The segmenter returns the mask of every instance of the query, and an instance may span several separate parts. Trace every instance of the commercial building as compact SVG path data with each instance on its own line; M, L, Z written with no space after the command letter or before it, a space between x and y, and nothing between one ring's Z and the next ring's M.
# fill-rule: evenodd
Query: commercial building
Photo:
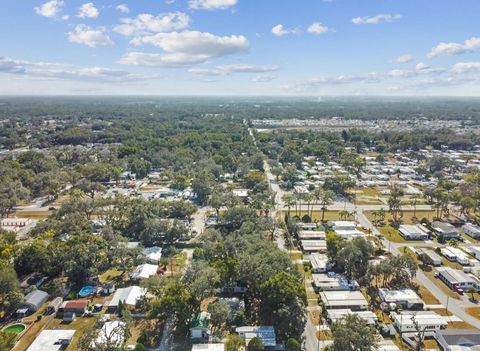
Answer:
M427 240L429 239L429 235L427 231L425 231L423 226L417 225L400 225L399 229L399 233L404 239L409 240Z
M417 332L417 326L422 331L435 331L446 328L448 324L445 318L436 313L432 311L426 311L412 312L407 311L399 313L392 313L391 316L394 325L399 331L404 333L413 332Z
M320 297L324 304L327 309L350 309L353 311L367 310L368 306L368 303L363 295L360 291L324 291L320 293Z
M423 310L424 306L424 303L417 293L411 289L390 290L386 288L381 288L383 289L379 289L379 295L382 301L386 303L393 303L397 305L401 306L405 309L414 310Z
M465 272L448 267L440 267L435 269L439 279L443 281L450 289L454 290L455 287L463 289L465 291L470 288L474 288L476 291L480 291L480 283L479 279L472 275L465 273Z

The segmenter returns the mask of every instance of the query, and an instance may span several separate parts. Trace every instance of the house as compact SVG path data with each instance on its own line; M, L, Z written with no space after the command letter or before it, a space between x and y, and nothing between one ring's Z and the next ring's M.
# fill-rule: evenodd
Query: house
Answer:
M162 254L162 249L161 247L153 246L154 247L145 248L142 253L146 258L147 260L148 261L152 263L157 263L160 261Z
M417 325L420 330L425 331L435 331L446 328L448 324L445 318L436 313L432 311L421 311L415 312L406 311L399 313L391 312L391 318L395 327L401 332L405 333L408 332L417 332Z
M120 347L124 343L125 339L125 328L126 326L124 322L116 320L117 321L108 321L104 323L104 324L98 333L94 341L92 341L92 346L101 349L101 347L107 344L111 347Z
M457 248L452 247L448 247L446 248L441 248L441 251L442 255L450 261L455 261L462 265L470 265L470 261L467 255L461 250Z
M145 297L147 290L138 286L129 286L131 287L117 289L111 300L108 305L108 311L115 311L121 301L126 307L130 309L134 309L136 305L139 301Z
M326 234L324 231L304 230L300 230L298 234L298 238L301 240L325 240L326 238Z
M458 230L451 224L438 221L434 221L431 226L433 230L436 234L438 236L440 236L447 240L450 239L458 239L460 238L460 234Z
M18 316L24 316L30 313L33 313L39 310L42 305L48 300L49 296L46 292L39 290L34 290L26 295L22 304L17 313Z
M327 245L326 240L301 240L300 243L301 247L304 252L318 252L325 253L327 249Z
M379 289L379 295L382 301L389 304L392 303L401 306L405 309L414 310L423 310L424 306L424 303L417 293L411 289L390 290L386 288L381 288L383 289Z
M198 341L208 341L211 333L210 328L210 321L211 315L207 312L200 312L194 317L191 323L190 332L190 339Z
M87 311L89 303L89 300L85 299L78 299L80 300L75 300L65 301L58 310L57 313L57 317L65 317L67 314L69 319L73 317L73 320L77 315L81 316L84 315Z
M363 295L360 291L324 291L320 293L320 297L324 304L327 309L351 309L352 311L367 310L368 306L368 303Z
M399 230L400 235L405 239L408 240L428 240L429 236L428 232L423 229L423 226L417 225L400 225Z
M245 345L248 345L251 340L255 337L261 340L265 347L276 347L276 336L275 331L273 326L244 326L242 327L237 327L236 330L237 334L245 341Z
M312 276L313 284L315 291L353 291L359 289L358 283L354 280L347 280L344 276L340 274L336 274L332 272L328 274L322 273L313 274Z
M57 297L51 301L48 305L46 311L47 314L52 314L56 313L63 303L63 298L61 297Z
M225 344L219 343L215 344L193 344L191 350L194 351L224 351L225 349Z
M311 254L309 260L312 267L313 273L323 273L327 271L329 267L328 257L326 255L318 253L317 254L316 252Z
M462 228L462 232L477 240L480 240L480 227L476 225L470 223L466 223Z
M437 253L433 251L428 249L420 248L421 249L416 249L416 254L420 257L421 255L425 255L428 259L429 263L434 266L441 266L442 264L442 259Z
M475 351L480 349L480 330L472 329L459 329L461 330L453 329L447 329L445 330L439 330L435 332L435 338L437 342L440 346L441 350L446 351Z
M350 314L354 314L364 320L367 324L371 325L375 325L378 320L376 314L370 311L353 311L350 309L330 309L332 310L327 310L328 320L330 324L336 323Z
M480 260L480 247L478 246L468 246L470 247L466 248L467 251L478 260Z
M36 338L26 351L58 351L66 349L70 343L76 331L77 330L68 330L57 329L53 330L43 330Z
M356 228L356 222L350 221L329 221L328 224L330 228L334 231L341 230L355 230Z
M465 291L471 288L475 289L476 291L480 291L480 280L474 276L466 273L465 272L448 267L440 267L435 269L437 274L438 274L438 278L444 282L450 289L455 290L455 288L459 288Z
M145 279L149 278L149 277L157 274L158 269L158 265L147 264L143 264L138 266L137 266L136 270L131 274L131 279L134 280Z

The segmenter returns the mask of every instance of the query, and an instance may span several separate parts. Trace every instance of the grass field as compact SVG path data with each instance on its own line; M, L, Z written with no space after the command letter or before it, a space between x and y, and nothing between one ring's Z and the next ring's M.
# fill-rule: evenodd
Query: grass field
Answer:
M436 213L434 210L417 210L415 213L418 220L423 219L421 218L426 218L430 221L435 217ZM414 211L409 210L407 211L403 211L402 223L405 224L413 224L415 223L413 219L413 217ZM389 222L392 218L391 214L388 211L388 206L385 206L384 210L386 211L385 222ZM373 215L373 211L364 211L364 213L371 222L375 219Z
M420 285L418 293L420 297L421 297L425 304L431 305L435 305L440 303L438 299L426 288L422 285Z
M471 307L466 309L466 312L472 316L478 319L480 319L480 307Z
M379 227L378 229L383 236L387 239L392 242L399 243L407 243L410 241L405 240L399 233L396 229L390 226L386 226L384 227Z

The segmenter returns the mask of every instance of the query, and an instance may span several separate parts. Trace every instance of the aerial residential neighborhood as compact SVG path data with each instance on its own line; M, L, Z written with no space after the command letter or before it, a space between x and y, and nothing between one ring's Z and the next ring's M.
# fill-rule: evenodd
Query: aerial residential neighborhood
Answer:
M90 0L2 0L0 16L0 351L480 351L480 37L478 31L480 0Z

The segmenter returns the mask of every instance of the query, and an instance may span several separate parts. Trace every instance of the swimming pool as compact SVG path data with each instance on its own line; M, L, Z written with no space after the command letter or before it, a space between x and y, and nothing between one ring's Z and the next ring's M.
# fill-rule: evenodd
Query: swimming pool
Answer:
M78 295L81 297L86 297L91 295L96 291L96 287L92 286L85 286L79 291Z
M22 333L26 328L27 327L23 324L13 324L3 329L3 332L10 334L15 334L17 335Z

